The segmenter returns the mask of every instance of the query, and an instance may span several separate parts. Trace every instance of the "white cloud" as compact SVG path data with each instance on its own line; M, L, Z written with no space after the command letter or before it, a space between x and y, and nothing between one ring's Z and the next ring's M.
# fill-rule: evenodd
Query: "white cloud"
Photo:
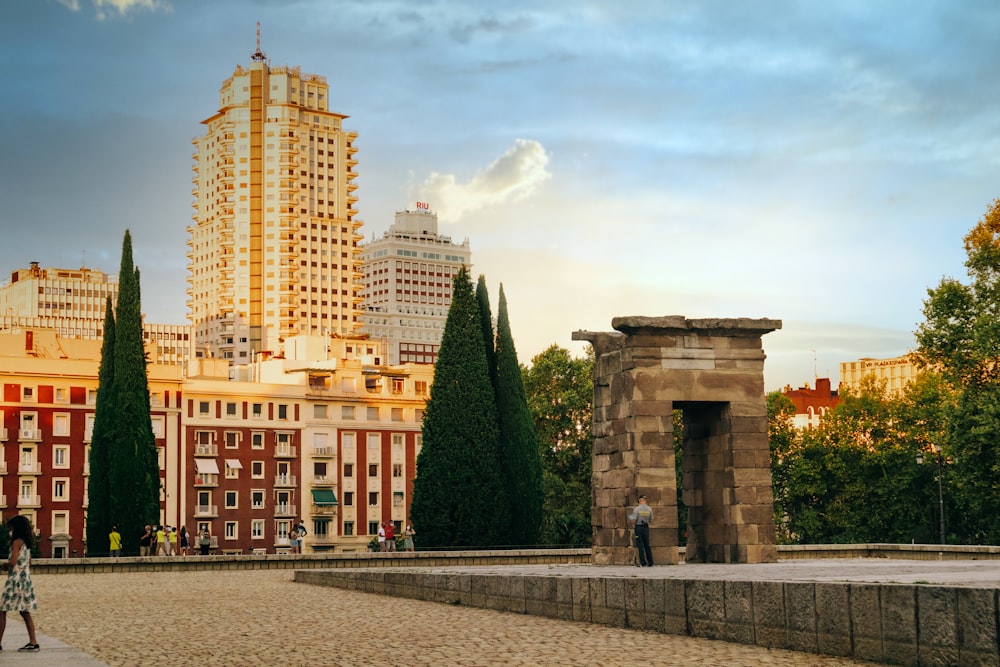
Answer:
M518 201L531 195L540 184L550 178L551 174L546 168L550 158L544 148L537 140L517 139L512 147L501 156L466 182L460 182L454 174L432 173L417 189L417 199L428 202L433 206L442 222L453 222L470 212L509 201Z
M124 16L132 10L147 10L152 11L163 10L168 11L172 8L167 0L92 0L98 20L105 20L108 16L108 12L116 12L120 16ZM58 0L73 11L79 11L79 0Z
M58 0L59 4L61 4L72 11L79 11L80 7L78 0Z

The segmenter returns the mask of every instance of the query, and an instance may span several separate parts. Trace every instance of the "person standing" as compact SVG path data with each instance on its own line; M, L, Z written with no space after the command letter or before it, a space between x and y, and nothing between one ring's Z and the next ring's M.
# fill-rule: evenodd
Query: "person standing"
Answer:
M178 536L176 527L168 527L169 549L168 555L178 555Z
M289 546L289 553L294 554L298 553L299 547L299 533L297 527L293 525L290 529L288 534Z
M411 552L415 551L414 543L414 539L415 532L411 524L407 524L404 533L404 551L407 551Z
M114 525L109 535L110 557L120 557L121 553L122 540L121 535L116 525Z
M386 550L390 552L396 552L395 535L395 527L394 522L390 521L385 524L385 538Z
M10 556L7 562L8 575L0 602L0 642L5 631L7 612L16 610L22 617L29 635L29 642L18 650L24 652L37 652L40 648L38 644L31 612L37 610L37 602L30 574L30 554L33 538L30 523L24 515L16 515L6 522L11 540Z
M199 540L199 545L200 555L205 556L209 555L211 544L211 536L209 531L206 529L202 531L201 536Z
M139 552L139 556L150 556L150 551L151 543L153 536L151 526L147 524L144 529L144 531L140 536L139 543L140 547Z
M377 536L379 549L380 552L384 552L387 548L386 543L386 539L385 524L380 522Z
M186 529L186 526L181 526L180 531L180 543L181 555L186 556L190 554L190 544L189 535Z
M653 518L653 511L646 503L646 496L640 495L638 499L638 505L633 509L632 513L629 517L629 521L634 523L635 539L639 557L639 567L649 567L653 566L653 560L650 546L649 525Z
M167 549L165 526L159 525L155 533L156 545L156 555L167 555L166 549Z

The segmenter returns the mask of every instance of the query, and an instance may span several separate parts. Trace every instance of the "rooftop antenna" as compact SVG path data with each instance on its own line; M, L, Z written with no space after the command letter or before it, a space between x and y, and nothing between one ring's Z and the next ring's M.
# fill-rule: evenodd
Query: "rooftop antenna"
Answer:
M262 51L260 45L260 23L259 20L256 24L256 49L255 53L251 56L252 60L257 61L262 61L266 60L266 55Z
M814 360L814 380L818 378L817 359L816 349L812 349Z

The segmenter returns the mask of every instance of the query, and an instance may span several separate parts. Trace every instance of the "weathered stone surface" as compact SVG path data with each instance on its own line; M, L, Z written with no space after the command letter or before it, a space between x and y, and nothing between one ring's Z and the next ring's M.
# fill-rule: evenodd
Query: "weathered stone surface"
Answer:
M1000 663L1000 644L997 633L998 589L957 589L957 609L959 665L988 665L995 667Z
M920 664L940 666L959 664L957 621L957 598L956 589L930 586L921 586L916 589L918 616L917 623L918 631L918 652Z
M908 665L917 663L917 624L916 591L912 585L883 585L881 591L881 606L884 661L896 664Z

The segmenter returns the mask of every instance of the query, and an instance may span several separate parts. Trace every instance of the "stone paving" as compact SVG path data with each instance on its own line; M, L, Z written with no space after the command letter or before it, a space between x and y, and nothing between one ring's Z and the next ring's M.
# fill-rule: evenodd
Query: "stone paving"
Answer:
M866 665L871 663L787 651L454 606L293 583L291 570L260 570L48 575L34 577L41 607L35 617L39 632L66 642L112 666L177 664L257 666L333 665L659 665L708 667L770 665L793 667ZM645 569L644 575L686 567ZM36 655L38 665L47 665L44 652ZM21 622L11 617L9 627Z

